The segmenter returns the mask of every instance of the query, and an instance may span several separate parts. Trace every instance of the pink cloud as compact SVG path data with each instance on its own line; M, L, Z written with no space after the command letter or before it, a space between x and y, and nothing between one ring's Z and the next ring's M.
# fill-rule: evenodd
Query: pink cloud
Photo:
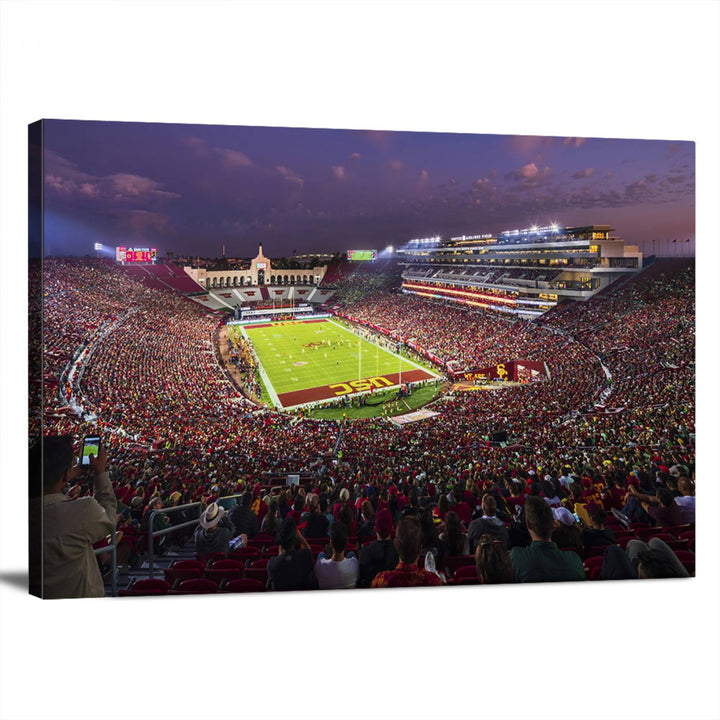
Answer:
M116 173L104 176L97 176L83 171L73 163L52 151L46 151L45 161L48 171L45 177L46 190L57 195L94 200L115 201L162 202L181 197L176 193L164 190L162 184L150 178L130 173Z
M296 175L288 175L284 177L285 181L298 186L301 188L304 187L304 180Z
M183 138L182 143L191 150L197 157L218 157L225 167L231 169L249 167L253 167L255 163L244 153L235 149L213 146L209 146L206 141L200 138L193 137Z
M338 180L343 180L345 176L345 168L342 166L332 166L332 170L334 177Z
M584 179L588 178L592 176L594 172L594 168L590 167L583 170L576 171L572 177L575 179Z
M229 168L248 167L252 167L253 163L245 154L239 151L225 148L216 148L215 151L220 157L224 165Z

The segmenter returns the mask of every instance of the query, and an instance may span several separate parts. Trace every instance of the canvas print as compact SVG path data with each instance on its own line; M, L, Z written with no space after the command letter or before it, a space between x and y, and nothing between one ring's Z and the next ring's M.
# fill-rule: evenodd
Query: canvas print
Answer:
M695 145L687 140L514 136L418 132L44 120L29 127L29 401L30 591L41 598L65 598L395 588L585 581L685 578L695 575Z

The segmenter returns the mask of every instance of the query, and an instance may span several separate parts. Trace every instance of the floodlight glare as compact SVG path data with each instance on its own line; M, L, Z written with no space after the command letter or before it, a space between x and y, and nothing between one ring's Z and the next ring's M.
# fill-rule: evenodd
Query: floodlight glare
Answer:
M102 244L98 242L97 242L95 243L94 244L94 250L98 251L102 249Z
M386 248L386 251L390 253L391 253L394 251L394 247L392 245L388 245Z

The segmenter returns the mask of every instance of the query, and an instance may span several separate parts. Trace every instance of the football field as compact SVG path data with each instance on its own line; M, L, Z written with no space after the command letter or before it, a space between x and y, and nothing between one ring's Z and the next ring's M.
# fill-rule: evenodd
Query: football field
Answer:
M274 405L287 408L311 402L331 399L364 391L379 390L398 385L401 377L404 383L436 378L432 372L375 344L359 337L343 326L331 320L313 319L284 322L272 322L241 326L241 332L252 344L260 364L259 371Z

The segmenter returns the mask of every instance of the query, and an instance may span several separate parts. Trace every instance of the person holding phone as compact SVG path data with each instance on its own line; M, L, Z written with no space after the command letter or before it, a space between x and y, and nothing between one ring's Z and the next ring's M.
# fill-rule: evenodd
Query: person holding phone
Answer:
M69 435L44 437L42 445L43 496L42 500L43 524L43 570L42 587L43 597L51 599L59 598L104 597L104 585L92 544L104 539L116 526L117 501L106 468L107 452L99 437L85 438L91 443L82 443L81 464L77 464L73 449L73 438ZM76 479L85 457L94 477L94 497L82 497L70 500L63 490ZM95 452L84 450L90 444ZM40 453L40 443L34 450Z

